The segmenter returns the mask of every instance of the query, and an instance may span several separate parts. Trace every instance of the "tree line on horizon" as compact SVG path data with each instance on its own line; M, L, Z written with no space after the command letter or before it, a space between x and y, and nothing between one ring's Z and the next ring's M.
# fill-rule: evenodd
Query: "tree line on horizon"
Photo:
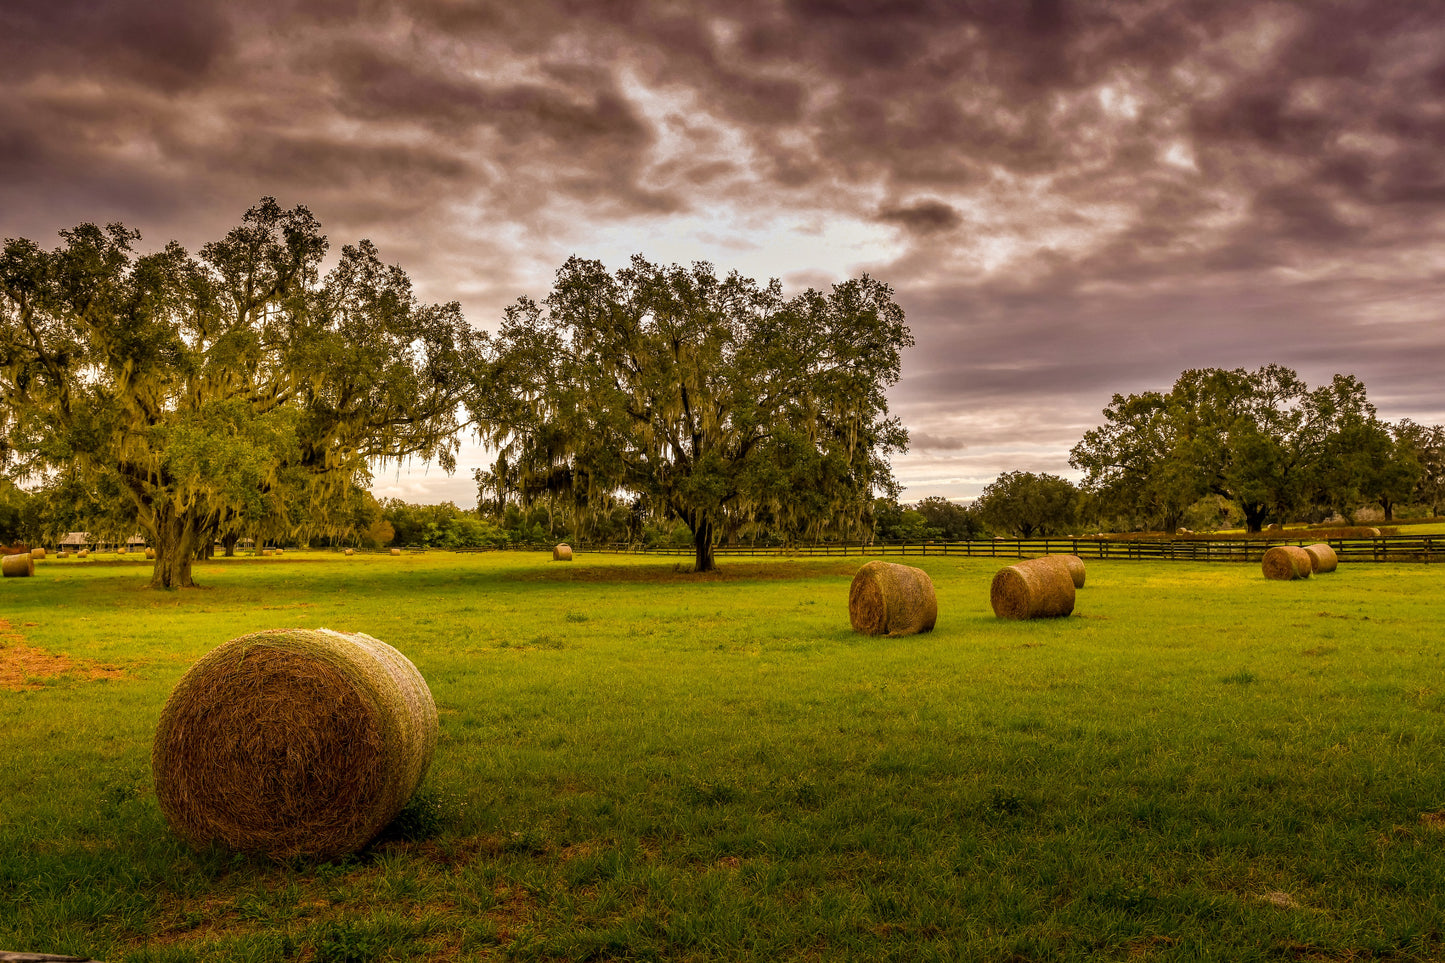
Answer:
M452 547L527 542L546 537L691 545L697 572L714 567L713 547L726 542L1050 534L1093 527L1174 529L1196 518L1223 520L1234 512L1251 531L1273 518L1352 513L1361 505L1440 505L1442 429L1380 422L1359 380L1343 375L1313 390L1286 368L1186 371L1169 391L1117 396L1070 455L1082 485L1047 474L1005 472L969 507L934 498L902 506L888 456L907 449L907 430L889 413L885 393L900 377L902 351L914 343L890 288L867 275L785 299L779 282L718 275L710 264L658 266L637 255L620 271L574 256L561 267L545 300L517 299L494 336L470 328L456 304L421 304L402 268L385 264L370 241L344 246L325 272L329 242L306 207L285 210L266 197L237 226L193 256L174 242L153 254L136 254L137 233L120 225L81 224L50 251L27 239L7 239L0 260L0 540L50 538L74 529L125 537L140 529L156 550L153 587L192 585L191 562L244 539L328 544L394 541ZM477 510L378 503L367 491L373 465L415 456L453 470L461 432L471 431L498 454L490 469L476 471Z

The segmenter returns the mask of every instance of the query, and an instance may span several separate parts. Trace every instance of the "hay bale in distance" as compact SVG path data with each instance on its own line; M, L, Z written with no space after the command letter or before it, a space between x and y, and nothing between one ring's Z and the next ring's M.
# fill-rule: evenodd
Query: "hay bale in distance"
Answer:
M70 551L62 549L58 554L57 558L63 559L67 559L70 555Z
M402 549L394 547L390 549L390 554L394 556L398 556L402 554Z
M572 549L569 545L562 543L554 547L553 556L553 561L573 561L573 553Z
M876 560L867 563L859 569L851 583L848 602L850 621L855 630L870 635L902 636L930 631L935 627L937 616L937 602L933 583L927 573L918 568Z
M1271 547L1265 552L1262 561L1262 570L1266 578L1273 580L1296 580L1310 577L1313 570L1309 554L1299 546L1285 545Z
M144 557L148 560L153 560L156 556L155 549L152 547L147 547L145 550Z
M346 548L344 551L344 556L350 556L354 555L354 549L350 548Z
M1316 574L1334 572L1338 565L1338 555L1328 543L1318 543L1303 547L1310 559L1312 572Z
M89 553L89 549L80 549L77 553L77 557L82 558L88 557Z
M29 553L33 560L41 560L47 558L47 550L43 547L36 547L30 549Z
M1069 571L1076 590L1085 586L1085 566L1083 560L1079 556L1071 554L1062 554L1048 557L1057 558L1065 564Z
M990 599L995 615L1000 618L1024 620L1028 619L1069 616L1072 612L1075 602L1075 581L1069 565L1058 556L1045 556L1026 560L1004 568L997 572L991 584Z
M4 556L0 561L0 572L3 572L3 577L29 577L34 575L34 562L30 553L18 553Z
M325 630L276 629L239 637L219 646L196 662L173 689L157 724L152 754L154 783L161 811L176 833L198 849L212 845L279 858L303 856L324 860L361 850L396 816L419 786L430 763L437 737L437 712L431 693L417 668L395 648L366 635Z

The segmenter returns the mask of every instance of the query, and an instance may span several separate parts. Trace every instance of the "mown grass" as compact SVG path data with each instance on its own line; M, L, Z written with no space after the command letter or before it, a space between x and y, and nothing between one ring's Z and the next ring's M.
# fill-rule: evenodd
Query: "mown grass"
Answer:
M884 640L854 635L845 612L848 582L861 559L725 560L722 574L700 578L678 573L675 561L586 555L567 565L540 554L357 556L291 554L198 565L199 590L152 593L141 564L42 563L35 578L0 584L0 642L67 654L79 670L0 697L0 949L75 953L109 961L634 960L1436 960L1445 954L1445 652L1440 639L1442 574L1436 567L1354 565L1303 583L1266 582L1255 566L1092 561L1073 618L1043 623L998 622L987 606L992 560L910 559L933 575L941 607L935 633ZM316 867L190 851L172 839L156 808L147 761L154 724L170 688L196 657L228 638L262 628L296 625L368 632L400 648L419 665L441 708L441 739L422 793L382 841L354 859ZM91 663L125 669L125 678L90 680L79 671Z

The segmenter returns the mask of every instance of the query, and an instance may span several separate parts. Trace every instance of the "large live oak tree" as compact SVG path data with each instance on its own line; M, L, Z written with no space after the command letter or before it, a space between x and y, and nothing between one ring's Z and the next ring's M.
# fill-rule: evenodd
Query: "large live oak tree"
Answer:
M900 351L914 343L889 287L865 275L836 285L826 295L812 289L786 300L776 279L765 286L735 273L719 278L710 264L662 267L639 256L613 275L598 261L571 258L558 272L552 292L541 305L524 297L509 308L494 347L495 376L480 380L509 390L478 394L473 412L502 454L492 479L513 479L525 500L546 493L587 513L630 502L655 515L680 518L692 532L696 572L714 569L714 547L720 537L757 521L808 538L825 530L862 532L876 491L896 492L887 456L906 447L907 433L889 413L884 391L900 377Z
M333 269L321 274L329 242L304 206L285 211L268 197L246 213L242 223L193 257L174 242L155 254L136 254L137 231L85 224L61 233L64 244L49 251L27 239L8 239L0 260L0 397L10 409L0 444L24 475L41 478L61 469L115 484L157 551L151 585L172 588L192 585L191 563L198 550L240 515L257 512L283 494L323 501L358 478L359 466L371 459L434 458L453 467L461 389L475 367L476 341L455 305L418 304L404 270L384 264L370 241L343 247Z

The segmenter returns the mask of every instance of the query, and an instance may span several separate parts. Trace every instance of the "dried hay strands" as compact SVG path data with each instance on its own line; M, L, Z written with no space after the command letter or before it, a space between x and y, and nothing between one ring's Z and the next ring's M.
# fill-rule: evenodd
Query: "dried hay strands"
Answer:
M1313 570L1309 554L1300 546L1284 545L1271 547L1264 554L1262 560L1262 568L1265 578L1273 580L1292 580L1309 578Z
M1085 567L1083 559L1076 555L1068 554L1061 554L1047 557L1059 559L1065 564L1069 571L1075 588L1078 589L1084 587L1085 581Z
M851 583L848 602L850 621L855 630L870 635L902 636L930 631L935 627L937 616L937 601L934 587L930 577L922 569L876 560L867 563L859 569Z
M212 650L187 671L170 695L157 725L152 754L154 783L161 812L178 835L197 848L213 845L282 859L299 855L324 860L361 850L397 815L419 786L431 760L437 737L437 710L425 681L414 665L396 649L367 635L326 630L276 629L239 637Z
M20 553L4 556L0 561L0 572L3 572L3 577L29 577L34 575L35 566L31 553Z
M553 556L553 561L573 561L573 550L569 545L562 543L554 547Z
M1338 566L1338 555L1328 543L1318 543L1303 547L1310 559L1312 572L1316 574L1334 572Z
M1022 620L1038 618L1063 617L1072 614L1075 602L1075 580L1070 567L1060 556L1046 556L1022 561L999 570L991 583L990 596L991 605L997 617Z

